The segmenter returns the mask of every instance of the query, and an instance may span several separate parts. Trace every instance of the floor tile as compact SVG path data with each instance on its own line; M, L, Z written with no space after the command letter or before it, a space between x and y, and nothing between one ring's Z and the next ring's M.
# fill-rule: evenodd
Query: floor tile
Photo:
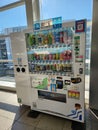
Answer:
M24 106L24 105L20 107L13 105L5 103L0 103L0 116L2 116L13 120L17 120L20 118L18 117L22 117L21 116L25 111L29 109L29 107L28 106Z
M54 116L49 115L47 114L43 114L43 116L37 126L37 128L44 130L62 130L65 122L65 119Z
M22 115L18 121L22 123L23 123L34 126L36 127L36 126L39 122L42 116L41 114L36 118L29 117L28 114L30 111L30 109L28 110Z
M78 122L74 121L72 121L72 130L86 130L85 127L85 123Z
M67 120L67 118L64 124L63 129L64 130L72 130L71 125L72 125L72 121L71 120Z
M6 103L11 104L19 106L19 103L17 101L17 97L16 93L12 93L5 101L2 102Z
M19 106L18 102L17 101L17 94L15 93L7 92L1 91L0 94L0 102L11 104Z
M0 116L2 116L6 118L14 120L16 115L16 113L13 113L8 111L2 110L0 108Z
M3 102L11 96L12 94L8 92L0 91L0 102Z
M17 123L13 123L15 124L10 128L7 130L35 130L35 127L22 123L18 122L15 122Z
M0 130L8 130L13 124L13 120L0 116Z
M71 127L71 125L72 121L50 115L42 113L36 118L27 117L30 110L30 107L23 105L20 108L19 105L17 103L17 98L16 94L2 91L0 91L0 130L72 130ZM98 121L95 117L89 110L89 106L87 102L86 105L86 109L85 116L86 128L85 130L98 130ZM75 130L78 130L76 127ZM83 130L85 129L81 129Z
M89 109L86 111L86 130L98 130L98 119L96 119L96 117L91 113Z

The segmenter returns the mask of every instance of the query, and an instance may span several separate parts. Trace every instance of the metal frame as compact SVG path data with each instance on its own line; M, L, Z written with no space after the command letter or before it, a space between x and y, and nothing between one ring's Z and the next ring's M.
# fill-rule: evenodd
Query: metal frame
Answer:
M90 95L89 104L91 109L95 109L98 110L98 57L97 59L98 53L98 26L97 28L98 24L98 16L97 11L98 13L98 7L97 9L98 5L98 0L93 0L93 13L92 28L92 36L91 51L91 63L90 72L91 70L90 75Z
M0 8L0 12L3 11L13 8L14 8L18 6L24 5L25 4L25 0L22 0L15 2L1 7Z

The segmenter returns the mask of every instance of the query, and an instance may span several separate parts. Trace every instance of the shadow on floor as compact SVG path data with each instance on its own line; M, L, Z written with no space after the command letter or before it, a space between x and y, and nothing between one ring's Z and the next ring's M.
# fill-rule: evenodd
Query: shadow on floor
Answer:
M41 112L32 111L31 112L30 107L23 105L21 107L14 105L6 103L4 103L0 102L0 109L4 110L8 112L14 113L15 115L12 126L7 130L87 130L85 129L83 124L78 122L68 120L58 117L46 114L40 113Z
M11 104L5 103L0 102L0 109L1 109L15 113L16 113L16 108L17 110L20 109L19 107Z
M98 130L98 119L96 119L94 115L93 116L88 107L85 112L85 121L86 123L84 124L77 122L62 118L46 114L42 113L39 113L37 116L33 110L33 112L31 111L29 106L24 105L20 106L16 105L17 99L17 97L13 94L6 92L8 93L6 93L2 91L0 97L1 97L0 108L0 130ZM15 99L15 104L13 103L14 101ZM8 100L6 99L9 98ZM96 112L95 110L94 112Z

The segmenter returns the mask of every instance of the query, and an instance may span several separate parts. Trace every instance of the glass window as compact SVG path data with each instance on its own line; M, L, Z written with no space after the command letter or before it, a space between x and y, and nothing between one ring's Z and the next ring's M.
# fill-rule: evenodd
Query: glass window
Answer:
M64 19L62 20L71 20L75 19L75 20L79 19L83 19L85 18L89 20L92 20L92 0L78 0L72 1L74 0L53 0L52 2L48 0L40 0L41 2L41 9L40 7L41 15L41 19L47 19L60 16ZM26 28L27 24L26 12L25 5L21 5L23 6L16 7L2 12L0 12L0 33L3 34L8 34L12 32L18 32ZM10 39L11 38L7 37L5 38L0 38L0 80L5 80L12 79L14 75L12 57ZM0 7L14 2L18 1L20 0L1 0L0 3ZM89 59L89 53L90 49L87 49L87 52L88 56L85 57L88 59ZM87 40L88 43L87 47L90 48L89 43L90 45L90 41L88 40ZM87 28L88 34L91 29L92 28ZM91 35L87 34L88 39L90 39ZM6 60L8 61L3 61ZM77 4L77 8L76 6Z
M26 18L26 14L25 5L21 5L23 6L20 6L10 9L0 12L0 34L7 35L8 35L13 32L19 32L25 29L26 29L27 25ZM14 70L12 57L11 46L11 42L10 37L6 37L5 35L5 37L1 35L0 38L0 86L5 86L5 85L9 87L15 87ZM0 3L0 7L14 2L18 1L20 0L2 0Z
M4 34L5 33L4 29L7 28L19 27L23 26L27 26L26 18L26 14L25 5L24 5L22 6L21 6L14 8L1 12L0 13L0 30L1 34Z
M13 63L11 62L0 62L0 79L2 77L3 80L3 76L5 80L7 76L7 78L10 77L14 77L14 72Z
M86 63L85 66L85 75L89 75L90 73L90 63Z
M0 3L0 7L10 4L21 0L1 0Z
M76 1L72 0L51 0L53 1L49 0L41 0L41 19L47 19L55 17L62 16L63 20L71 20L76 19L74 20L81 19L85 19L85 18L89 20L93 19L92 18L92 4L93 0L74 0Z
M0 38L0 84L2 80L2 84L3 86L3 81L13 81L14 82L15 81L14 76L14 69L12 59L11 44L10 38L8 37L2 37L4 38Z
M12 60L11 46L11 42L9 37L3 37L5 38L0 38L0 60Z
M90 59L90 47L88 48L86 48L86 59Z

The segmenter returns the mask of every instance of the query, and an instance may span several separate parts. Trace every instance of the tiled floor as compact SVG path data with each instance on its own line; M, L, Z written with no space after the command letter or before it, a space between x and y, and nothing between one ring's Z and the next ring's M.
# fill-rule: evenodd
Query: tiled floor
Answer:
M32 118L28 116L30 109L28 106L22 106L20 107L17 102L17 97L15 93L6 92L2 91L0 91L0 130L98 130L98 120L90 113L88 109L87 109L85 114L86 116L86 128L81 124L77 122L72 122L72 121L57 117L54 116L41 113L39 115L37 118ZM73 128L73 129L71 128L72 126Z

